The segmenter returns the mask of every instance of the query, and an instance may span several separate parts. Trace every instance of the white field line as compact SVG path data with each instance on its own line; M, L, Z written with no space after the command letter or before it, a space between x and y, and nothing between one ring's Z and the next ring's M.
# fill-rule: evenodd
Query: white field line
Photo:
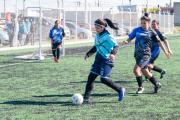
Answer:
M3 65L0 66L0 68L8 67L17 65L25 63L32 62L36 60L27 60L29 61L24 61L22 62L9 64Z
M64 44L65 46L68 45L82 44L85 43L93 43L94 41L94 39L91 39L87 40L64 40ZM15 50L21 50L33 48L38 48L39 47L38 43L37 45L29 46L31 45L27 46L23 46L13 47L8 47L0 48L0 51ZM44 44L42 44L42 47L49 47L50 48L51 47L50 42L48 44L48 42ZM120 37L114 38L118 40L119 39L123 39L128 38L126 36L122 36Z

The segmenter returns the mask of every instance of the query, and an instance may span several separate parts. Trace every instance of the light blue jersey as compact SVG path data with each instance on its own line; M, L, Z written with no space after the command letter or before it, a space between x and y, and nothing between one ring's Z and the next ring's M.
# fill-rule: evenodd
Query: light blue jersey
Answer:
M105 31L100 34L97 34L95 38L95 43L96 49L98 54L102 55L104 58L108 59L110 54L111 54L111 52L115 46L118 46L117 41L115 41L115 40L106 29Z

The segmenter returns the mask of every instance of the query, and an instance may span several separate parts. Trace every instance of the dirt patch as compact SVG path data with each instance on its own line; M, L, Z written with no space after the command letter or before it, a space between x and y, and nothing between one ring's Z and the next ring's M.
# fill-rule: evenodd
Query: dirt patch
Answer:
M83 53L85 53L93 46L85 46L81 47L69 48L65 48L65 55L75 55ZM43 51L43 53L48 54L52 54L52 51L50 50L46 50L48 51Z

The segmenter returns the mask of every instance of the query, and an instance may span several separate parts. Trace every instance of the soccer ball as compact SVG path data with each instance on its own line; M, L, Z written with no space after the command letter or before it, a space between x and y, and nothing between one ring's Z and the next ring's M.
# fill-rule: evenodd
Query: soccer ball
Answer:
M72 103L75 105L81 105L83 102L83 96L79 93L75 93L75 95L74 93L72 97L71 100L72 98Z

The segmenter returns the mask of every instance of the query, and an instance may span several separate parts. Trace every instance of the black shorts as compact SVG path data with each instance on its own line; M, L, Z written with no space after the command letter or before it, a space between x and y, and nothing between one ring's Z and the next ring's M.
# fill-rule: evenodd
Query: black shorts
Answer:
M148 66L146 65L148 65L150 60L150 56L148 55L144 55L140 57L135 57L136 63L137 65L143 69L147 68Z
M155 60L158 58L159 54L159 53L156 55L157 56L152 58L152 56L149 62L150 64L154 64Z
M56 43L52 43L52 49L56 49L60 47L58 46L60 46L62 42L54 42Z

